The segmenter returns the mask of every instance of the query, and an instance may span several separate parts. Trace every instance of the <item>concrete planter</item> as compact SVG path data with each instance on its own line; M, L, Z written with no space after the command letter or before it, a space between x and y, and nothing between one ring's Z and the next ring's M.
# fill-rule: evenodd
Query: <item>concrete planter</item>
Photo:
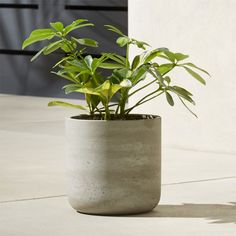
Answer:
M105 215L110 215L133 214L151 211L158 203L160 198L161 172L161 118L155 115L153 119L125 120L120 120L108 121L79 119L79 117L73 117L66 120L67 155L68 165L68 176L69 182L68 195L70 204L75 210L83 213Z

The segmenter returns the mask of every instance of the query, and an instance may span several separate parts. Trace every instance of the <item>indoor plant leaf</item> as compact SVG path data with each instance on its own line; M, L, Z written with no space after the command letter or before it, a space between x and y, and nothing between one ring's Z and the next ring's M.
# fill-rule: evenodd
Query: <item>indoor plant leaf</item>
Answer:
M210 76L210 74L205 70L199 67L198 67L192 63L185 63L178 65L181 66L189 66L199 70L206 74Z
M124 34L120 31L122 30L120 30L114 26L112 25L104 25L107 29L116 33L122 36L124 36Z
M63 42L63 40L59 40L59 41L54 42L50 44L43 50L43 54L46 55L50 54L51 53L60 48Z
M75 108L83 110L88 110L85 106L77 105L65 102L59 101L52 101L48 103L48 106L60 106L72 108Z
M181 61L189 57L190 56L180 53L175 53L174 55L176 60L179 61Z
M32 32L28 38L23 42L22 49L23 49L32 44L36 42L42 41L46 39L51 39L55 36L55 32L51 29L37 29L33 31Z
M78 38L80 39L72 38L75 39L79 44L92 47L98 47L98 42L92 39L88 38Z
M119 37L116 42L120 47L123 47L129 43L129 38L125 36L121 36L123 37Z
M170 104L168 105L174 106L174 101L171 95L166 91L165 91L167 102Z
M62 32L62 31L64 28L63 23L61 22L51 22L50 25L51 27L60 32Z
M140 62L141 58L141 57L142 56L139 55L135 56L132 63L131 68L133 70L137 68Z
M201 83L205 85L206 83L204 79L197 73L189 68L185 66L182 67L193 77Z

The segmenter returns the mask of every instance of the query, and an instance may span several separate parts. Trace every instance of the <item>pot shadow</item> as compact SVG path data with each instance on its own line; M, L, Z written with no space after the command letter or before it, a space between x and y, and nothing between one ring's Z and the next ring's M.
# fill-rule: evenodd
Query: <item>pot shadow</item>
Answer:
M171 218L204 218L211 221L210 223L232 223L236 224L236 202L232 202L228 204L200 204L188 203L184 203L181 205L159 205L152 211L148 213L142 214L134 215L131 217L149 217L166 218L164 217Z

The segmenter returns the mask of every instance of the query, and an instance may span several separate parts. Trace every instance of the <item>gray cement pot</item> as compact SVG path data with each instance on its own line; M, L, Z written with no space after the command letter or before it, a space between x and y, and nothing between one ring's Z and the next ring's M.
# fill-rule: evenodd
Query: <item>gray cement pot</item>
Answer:
M75 210L83 213L105 215L137 214L150 211L158 204L160 197L161 173L161 118L157 116L153 119L129 120L118 120L110 121L77 119L74 117L66 119L67 156L68 164L68 175L69 181L68 196L70 204Z

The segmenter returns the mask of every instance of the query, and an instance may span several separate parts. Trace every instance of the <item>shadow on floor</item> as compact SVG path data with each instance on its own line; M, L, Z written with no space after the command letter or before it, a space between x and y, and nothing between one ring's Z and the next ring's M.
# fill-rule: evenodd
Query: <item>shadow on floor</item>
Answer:
M151 212L144 214L140 214L133 217L157 217L164 218L162 217L177 218L203 218L213 221L210 223L232 223L236 224L236 202L232 202L228 204L202 204L184 203L181 205L159 205Z

